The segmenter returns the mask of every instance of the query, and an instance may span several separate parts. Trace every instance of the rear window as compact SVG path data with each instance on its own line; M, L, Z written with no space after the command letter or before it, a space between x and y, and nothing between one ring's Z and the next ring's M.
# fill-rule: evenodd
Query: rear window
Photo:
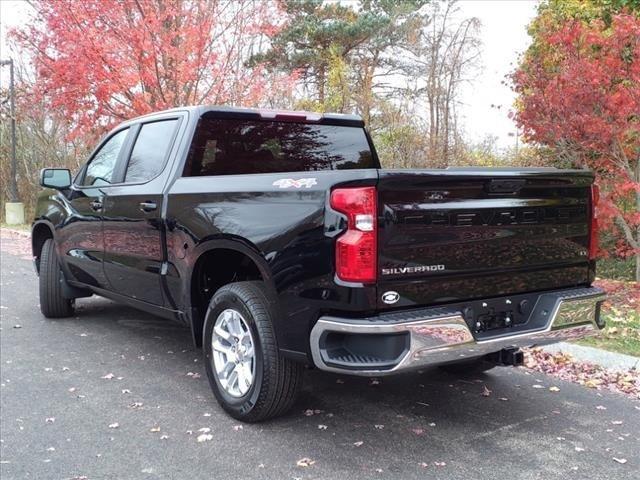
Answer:
M375 168L370 148L364 130L358 127L233 119L201 119L192 143L183 176L197 176L325 170Z

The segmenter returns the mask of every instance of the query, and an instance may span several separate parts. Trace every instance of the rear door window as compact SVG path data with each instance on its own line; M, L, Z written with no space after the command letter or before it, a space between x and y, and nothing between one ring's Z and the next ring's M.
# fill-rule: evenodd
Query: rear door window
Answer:
M125 183L136 183L149 181L161 172L166 161L176 128L178 120L175 119L146 123L142 125L134 145L127 167L125 178Z
M364 129L360 127L285 122L232 119L201 119L192 143L183 176L196 176L242 174L369 168L375 168L373 157Z

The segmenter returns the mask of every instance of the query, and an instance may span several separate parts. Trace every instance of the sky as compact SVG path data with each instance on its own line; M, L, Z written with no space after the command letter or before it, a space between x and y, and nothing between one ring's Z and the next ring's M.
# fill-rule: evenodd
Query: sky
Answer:
M526 27L535 16L538 2L534 0L461 0L459 4L461 17L478 17L482 25L480 36L483 46L482 67L473 84L464 87L461 97L462 106L460 110L466 135L472 141L480 141L488 135L497 136L497 144L501 149L515 145L516 126L507 116L513 104L514 96L508 85L503 84L506 75L514 69L519 54L526 50L530 40L526 32ZM30 8L20 0L0 0L0 58L4 59L10 55L6 42L6 33L7 29L20 24L26 20ZM0 83L5 86L8 79L8 70L5 66L0 73Z

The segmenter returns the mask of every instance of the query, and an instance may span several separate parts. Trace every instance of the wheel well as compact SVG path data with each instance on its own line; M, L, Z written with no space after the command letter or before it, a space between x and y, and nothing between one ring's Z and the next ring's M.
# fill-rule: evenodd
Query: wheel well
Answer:
M206 252L199 257L193 269L191 280L191 325L194 342L198 347L202 346L202 333L205 315L210 301L215 292L224 285L234 282L253 280L264 280L258 267L254 261L244 253L230 249L221 248Z
M32 254L35 259L35 263L38 273L39 271L39 263L42 250L44 244L47 239L53 239L53 234L50 228L46 225L41 223L37 225L33 228L32 235Z

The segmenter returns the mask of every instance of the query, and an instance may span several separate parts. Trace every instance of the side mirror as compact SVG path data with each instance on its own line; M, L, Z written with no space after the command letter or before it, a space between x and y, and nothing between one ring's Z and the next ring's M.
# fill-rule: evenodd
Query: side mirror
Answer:
M40 181L41 186L47 188L51 188L59 190L70 188L72 182L71 173L69 169L46 168L41 170Z

